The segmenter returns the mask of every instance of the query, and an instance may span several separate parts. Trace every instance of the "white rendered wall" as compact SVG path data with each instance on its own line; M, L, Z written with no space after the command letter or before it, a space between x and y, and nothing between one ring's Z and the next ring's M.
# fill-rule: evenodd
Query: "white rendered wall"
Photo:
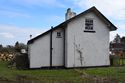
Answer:
M34 41L36 42L33 42L33 43L29 45L29 51L30 57L29 55L30 59L30 68L34 68L49 67L50 65L50 34L46 34L48 35L45 35L38 39Z
M66 35L66 48L67 46L66 55L66 67L78 67L95 66L99 66L110 65L109 60L109 30L104 22L103 22L93 13L89 13L87 14L75 19L69 23L67 28ZM85 28L85 18L92 18L94 21L94 31L97 31L94 33L84 32ZM78 52L78 48L82 53L82 58L83 56L82 61L83 59L82 64L81 66L80 56L80 53Z
M63 29L56 29L58 30L54 30L52 34L52 49L53 47L52 54L52 66L64 66L64 36L63 32L64 34ZM58 38L57 36L57 32L60 32L61 33L61 37Z

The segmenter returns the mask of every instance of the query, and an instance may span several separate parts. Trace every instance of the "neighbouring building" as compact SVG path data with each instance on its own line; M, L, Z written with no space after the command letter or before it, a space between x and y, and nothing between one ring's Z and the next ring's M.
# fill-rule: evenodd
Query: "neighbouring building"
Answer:
M66 20L62 23L56 26L57 27L52 27L51 29L28 41L28 45L29 65L30 68L35 68L54 67L64 67L68 68L79 67L85 67L104 66L108 66L110 65L109 54L109 32L117 29L103 14L94 7L91 8L77 15L75 14L77 13L72 12L70 8L67 11L66 16Z
M124 56L125 56L125 43L121 41L122 37L121 39L120 35L117 34L113 41L111 42L110 43L110 49L111 55Z

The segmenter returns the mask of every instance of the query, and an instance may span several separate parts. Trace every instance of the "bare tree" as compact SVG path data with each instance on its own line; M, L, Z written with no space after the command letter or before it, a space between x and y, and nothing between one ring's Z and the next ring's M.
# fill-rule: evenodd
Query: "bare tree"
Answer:
M77 45L75 42L74 45L76 49L75 49L79 54L79 56L80 60L79 58L81 66L83 65L84 57L83 58L83 53L82 52L83 48L80 47L80 44Z

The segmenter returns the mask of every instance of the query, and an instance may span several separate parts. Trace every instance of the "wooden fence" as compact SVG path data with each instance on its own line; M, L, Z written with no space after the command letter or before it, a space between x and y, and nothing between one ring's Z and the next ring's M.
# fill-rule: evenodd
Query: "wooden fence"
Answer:
M110 58L110 62L111 66L125 66L125 56L123 56L111 55Z

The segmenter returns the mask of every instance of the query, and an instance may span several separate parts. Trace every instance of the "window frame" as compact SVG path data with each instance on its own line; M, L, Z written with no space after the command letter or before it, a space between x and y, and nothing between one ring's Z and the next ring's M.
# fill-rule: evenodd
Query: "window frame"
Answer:
M57 31L59 32L56 32L56 38L62 38L62 35L61 31Z
M85 21L84 25L85 27L84 28L84 32L90 32L95 33L94 28L94 19L92 18L85 18L84 23ZM87 22L88 19L88 24Z

